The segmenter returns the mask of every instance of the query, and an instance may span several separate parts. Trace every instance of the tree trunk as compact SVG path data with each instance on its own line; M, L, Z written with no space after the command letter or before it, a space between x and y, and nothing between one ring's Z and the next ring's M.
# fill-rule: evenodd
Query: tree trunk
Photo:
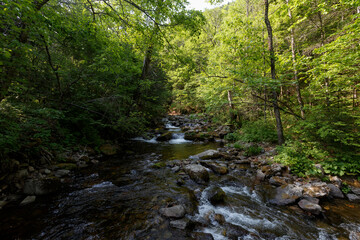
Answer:
M272 79L276 79L275 66L275 56L273 47L273 43L272 30L270 22L268 16L269 3L268 0L264 0L265 6L265 14L264 18L268 33L268 44L270 55L270 59L271 75ZM281 145L285 142L283 133L283 129L281 120L280 111L278 104L278 96L277 91L273 88L272 94L273 100L272 98L273 104L274 112L276 120L277 129L278 141L279 145Z
M297 99L300 106L301 116L303 119L305 116L305 114L303 109L304 107L303 99L302 99L300 86L298 78L298 73L296 65L296 58L295 39L295 31L293 26L291 29L291 44L292 56L293 64L294 76L296 84L296 87ZM289 0L286 0L288 7L288 14L291 22L293 22L291 8L290 10Z

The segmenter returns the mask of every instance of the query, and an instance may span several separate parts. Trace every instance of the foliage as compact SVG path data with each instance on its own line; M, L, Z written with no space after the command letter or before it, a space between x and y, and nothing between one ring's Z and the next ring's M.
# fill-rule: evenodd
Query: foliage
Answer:
M233 133L227 133L229 134L225 135L224 139L230 142L235 142L240 140L241 138L241 137L240 133L236 132L231 132Z
M245 151L244 155L248 157L253 156L255 156L261 153L263 150L262 148L256 145L251 145L253 146L250 146L246 148L245 147Z
M271 124L262 120L252 122L248 122L244 124L241 130L242 132L240 139L243 141L248 142L276 142L277 140L277 136L276 132L275 127Z

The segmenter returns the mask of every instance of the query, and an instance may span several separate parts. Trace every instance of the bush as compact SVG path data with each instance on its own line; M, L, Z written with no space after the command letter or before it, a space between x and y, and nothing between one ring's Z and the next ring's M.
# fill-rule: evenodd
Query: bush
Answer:
M235 142L240 140L241 139L241 135L239 133L235 132L231 133L227 133L229 134L225 135L224 139L230 142Z
M261 153L264 150L261 147L257 146L250 146L246 148L245 151L244 155L248 157L253 156L255 156Z
M273 142L273 143L277 142L277 134L274 126L269 123L262 120L257 120L259 121L245 123L242 128L242 134L239 140L241 140L247 142Z

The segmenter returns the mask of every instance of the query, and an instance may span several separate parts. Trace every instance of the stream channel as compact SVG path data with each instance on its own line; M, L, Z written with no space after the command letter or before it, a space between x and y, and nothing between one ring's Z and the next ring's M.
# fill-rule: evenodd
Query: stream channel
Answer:
M269 202L274 193L274 187L265 183L254 185L256 170L245 164L224 175L217 175L210 171L210 182L204 185L198 184L189 179L185 173L176 172L170 167L154 168L154 164L161 162L169 163L174 160L189 161L189 157L209 149L216 149L222 147L220 142L206 143L197 143L184 140L184 135L174 122L166 122L166 128L173 133L170 141L158 142L154 139L135 138L127 144L127 155L110 157L95 167L77 172L62 191L50 196L38 197L35 203L20 207L16 205L10 206L0 211L0 239L153 239L297 239L359 239L360 225L360 204L351 204L345 200L332 200L322 204L325 212L322 218L314 218L307 215L298 208L273 206ZM192 223L184 230L172 227L169 220L158 212L162 208L171 206L181 204L186 208L186 218ZM225 203L213 206L206 197L211 186L218 186L227 194ZM223 220L220 224L215 216L223 215ZM179 178L184 179L182 184L179 184Z

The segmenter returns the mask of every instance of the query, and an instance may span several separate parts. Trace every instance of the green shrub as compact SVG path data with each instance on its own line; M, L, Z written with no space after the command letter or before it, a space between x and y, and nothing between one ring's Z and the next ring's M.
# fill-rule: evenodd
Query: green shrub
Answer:
M230 142L235 142L240 140L241 139L241 135L239 133L235 132L231 133L229 133L223 138L226 140Z
M244 146L239 142L237 142L233 144L233 147L239 150L243 150L244 148Z
M245 151L244 155L248 157L253 156L255 156L261 153L264 150L261 147L257 146L250 146L246 148Z
M259 121L245 123L242 128L242 134L240 138L240 140L247 142L277 142L277 134L274 126L271 124L262 120L257 120Z

